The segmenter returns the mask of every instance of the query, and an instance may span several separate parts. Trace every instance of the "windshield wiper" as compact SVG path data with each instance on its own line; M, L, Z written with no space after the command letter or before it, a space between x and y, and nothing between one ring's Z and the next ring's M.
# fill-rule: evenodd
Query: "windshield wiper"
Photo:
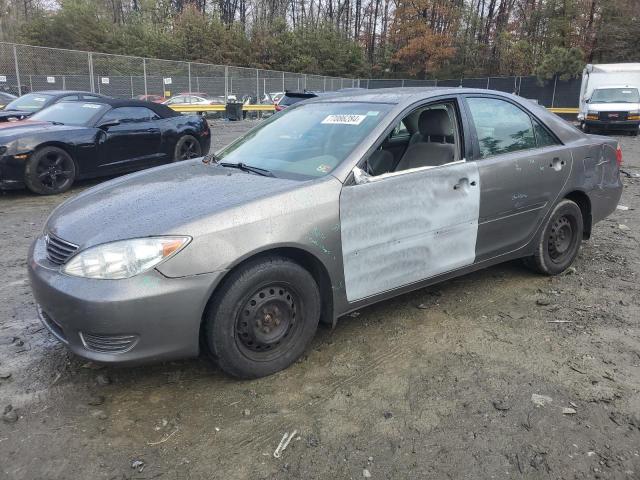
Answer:
M52 123L54 125L64 125L64 123L63 122L55 121L50 121L50 123Z
M246 172L249 172L264 176L275 177L275 175L269 170L249 165L241 162L235 163L222 162L218 164L225 167L236 168Z

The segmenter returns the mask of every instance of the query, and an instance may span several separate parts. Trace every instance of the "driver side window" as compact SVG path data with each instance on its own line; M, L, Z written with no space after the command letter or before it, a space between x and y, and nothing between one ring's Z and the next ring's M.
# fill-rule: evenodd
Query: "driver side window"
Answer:
M366 159L363 169L371 176L377 176L389 173L424 167L434 167L457 161L462 158L462 151L458 110L456 100L448 100L421 106L412 111L401 120L390 134L372 154Z

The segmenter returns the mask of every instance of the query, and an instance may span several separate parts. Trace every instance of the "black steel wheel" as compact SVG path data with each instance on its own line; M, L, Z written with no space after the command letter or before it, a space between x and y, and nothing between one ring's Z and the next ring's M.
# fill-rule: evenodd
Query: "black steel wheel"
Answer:
M289 366L303 353L316 331L321 311L319 289L312 275L300 265L287 258L273 256L250 261L231 273L212 298L205 320L205 340L214 359L225 372L240 378L256 378L272 374Z
M283 351L287 351L291 342L296 342L302 322L296 322L296 317L299 301L299 295L290 285L274 283L261 288L251 296L238 313L235 330L238 346L246 356L262 361L277 357Z
M202 150L201 146L199 142L194 136L190 135L185 135L180 138L176 144L174 156L174 161L180 161L200 157L202 156Z
M75 163L70 155L64 150L60 148L52 146L48 146L40 149L31 155L25 167L25 183L28 188L35 193L46 195L49 194L58 194L67 191L72 185L76 176L76 168Z
M552 212L539 238L534 256L524 263L538 272L549 275L557 275L567 269L573 262L578 254L583 236L584 220L579 206L573 201L566 199L558 203Z

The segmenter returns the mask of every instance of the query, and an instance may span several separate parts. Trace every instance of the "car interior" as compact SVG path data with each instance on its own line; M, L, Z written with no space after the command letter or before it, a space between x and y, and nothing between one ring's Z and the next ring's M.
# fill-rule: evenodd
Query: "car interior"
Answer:
M367 159L364 166L369 175L374 176L411 169L430 166L438 166L457 161L462 158L458 115L455 101L432 104L415 109L401 120L396 127L375 151Z

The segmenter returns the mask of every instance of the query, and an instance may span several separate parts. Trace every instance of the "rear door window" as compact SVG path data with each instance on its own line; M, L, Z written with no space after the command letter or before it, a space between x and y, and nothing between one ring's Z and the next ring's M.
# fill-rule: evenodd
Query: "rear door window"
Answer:
M485 97L470 97L467 101L477 134L480 150L480 154L482 158L523 150L531 149L536 147L536 139L532 122L530 116L522 110L509 102L500 99Z
M115 120L121 123L137 123L149 121L158 117L155 113L149 109L144 107L118 107L106 113L101 121L110 121Z

